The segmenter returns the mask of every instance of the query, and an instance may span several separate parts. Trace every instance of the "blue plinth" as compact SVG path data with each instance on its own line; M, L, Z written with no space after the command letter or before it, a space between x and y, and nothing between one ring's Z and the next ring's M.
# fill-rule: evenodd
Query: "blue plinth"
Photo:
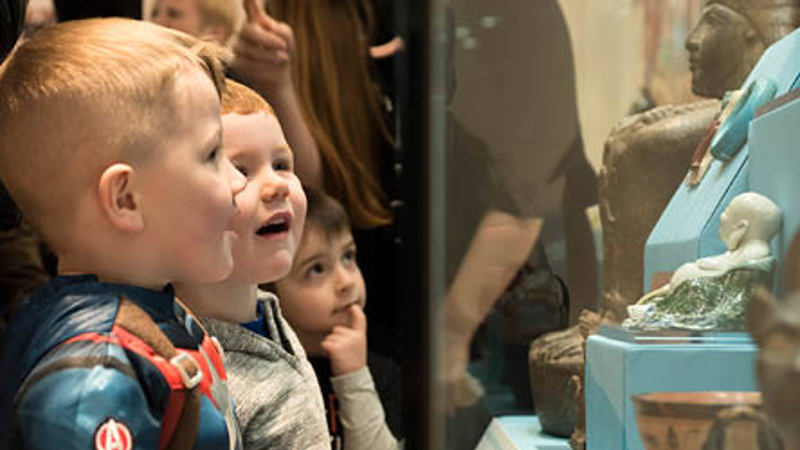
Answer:
M797 196L800 191L800 152L797 147L800 142L800 100L796 99L753 120L750 125L751 160L749 174L749 183L751 190L761 193L774 201L783 212L783 224L773 249L778 261L778 267L783 267L783 259L794 235L800 227L800 209L797 202ZM782 292L782 285L778 290ZM780 282L781 276L776 281Z
M750 189L748 182L749 163L755 147L747 143L732 160L725 162L714 159L701 183L695 187L689 187L684 183L678 188L647 240L644 256L644 291L650 290L653 276L661 272L672 272L682 264L706 256L722 253L726 249L718 236L719 216L733 197ZM768 78L777 85L777 95L786 94L800 71L800 30L796 30L780 40L767 49L742 86L747 86L756 78ZM770 171L778 167L769 167Z
M698 335L686 333L637 334L614 328L602 328L600 334L589 336L586 352L586 386L585 384L588 450L644 450L637 429L632 395L646 392L709 391L743 391L756 390L755 369L756 348L746 333L709 333Z

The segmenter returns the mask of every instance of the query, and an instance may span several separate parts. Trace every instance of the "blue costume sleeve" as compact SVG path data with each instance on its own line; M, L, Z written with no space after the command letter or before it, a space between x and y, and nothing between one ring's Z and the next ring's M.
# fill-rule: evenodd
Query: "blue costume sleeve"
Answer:
M87 353L85 344L78 352L62 352L55 358L50 357L38 365L20 392L16 409L18 437L24 449L91 449L95 448L140 449L157 449L160 432L160 418L153 415L144 392L129 364L122 349L112 344L93 344Z

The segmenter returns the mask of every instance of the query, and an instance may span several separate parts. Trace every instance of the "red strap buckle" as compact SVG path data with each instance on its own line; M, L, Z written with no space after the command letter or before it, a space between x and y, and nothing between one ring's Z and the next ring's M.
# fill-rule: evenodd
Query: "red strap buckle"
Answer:
M194 359L188 353L179 353L169 360L170 364L174 366L178 370L185 388L188 389L192 389L200 383L203 377L202 371ZM185 361L190 362L195 370L195 374L191 377L182 363Z

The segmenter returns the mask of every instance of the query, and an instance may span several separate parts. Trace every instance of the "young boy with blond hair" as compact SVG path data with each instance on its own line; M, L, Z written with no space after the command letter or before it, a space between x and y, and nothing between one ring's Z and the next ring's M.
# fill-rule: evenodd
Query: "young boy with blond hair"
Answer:
M175 299L170 282L213 282L227 277L232 268L232 233L228 225L237 212L233 198L244 186L244 179L222 155L219 96L224 80L219 71L218 50L187 35L143 22L121 19L96 19L67 22L43 29L21 44L0 69L0 176L22 212L58 258L58 276L30 295L14 315L4 353L0 418L2 446L13 448L111 449L154 448L237 449L242 445L227 389L225 370L216 344Z
M293 156L270 105L251 89L230 80L222 101L223 141L226 155L247 180L247 186L235 197L241 212L231 224L239 237L233 247L234 271L225 281L209 285L197 284L176 284L177 294L198 314L209 332L218 337L225 351L230 385L247 449L283 448L330 449L323 407L315 375L294 332L282 317L275 295L258 291L257 283L275 281L288 273L301 237L306 211L306 199L300 182L294 171Z
M356 260L356 248L347 214L341 204L322 192L307 187L308 213L302 239L289 275L268 287L279 296L286 319L294 328L311 361L322 389L334 449L359 450L391 450L403 447L397 438L402 434L402 402L400 369L390 360L368 351L366 334L367 322L363 310L366 300L366 290L364 280Z

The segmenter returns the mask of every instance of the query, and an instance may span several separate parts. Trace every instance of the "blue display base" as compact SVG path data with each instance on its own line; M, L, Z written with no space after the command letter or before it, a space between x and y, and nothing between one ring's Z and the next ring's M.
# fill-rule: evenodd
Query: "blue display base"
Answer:
M749 160L757 149L746 143L733 160L724 163L718 160L713 161L701 183L695 187L689 187L684 183L677 189L647 240L644 255L644 291L650 290L653 276L660 272L672 272L682 264L706 256L721 253L726 249L718 236L719 216L733 197L750 189L748 184ZM769 47L754 68L742 86L746 86L757 77L767 78L775 82L778 96L787 92L800 71L800 58L795 57L800 53L800 30L796 30ZM767 171L779 168L771 165Z
M749 183L751 190L761 193L774 201L783 212L783 226L777 239L778 245L773 250L778 260L778 267L783 267L783 259L794 235L800 227L800 209L797 205L796 195L800 190L800 177L797 172L800 167L800 154L797 147L800 140L800 100L795 100L752 120L749 133L752 149L749 177ZM778 291L782 292L782 286L778 285ZM776 277L779 283L781 277Z
M755 368L756 348L746 333L710 333L694 334L682 332L648 333L633 333L622 329L602 327L599 334L588 337L586 354L586 386L587 443L589 450L643 450L637 427L631 396L638 393L671 391L739 391L756 390Z
M475 450L571 450L568 439L553 437L542 433L540 424L537 417L533 415L514 415L500 417L493 419Z

